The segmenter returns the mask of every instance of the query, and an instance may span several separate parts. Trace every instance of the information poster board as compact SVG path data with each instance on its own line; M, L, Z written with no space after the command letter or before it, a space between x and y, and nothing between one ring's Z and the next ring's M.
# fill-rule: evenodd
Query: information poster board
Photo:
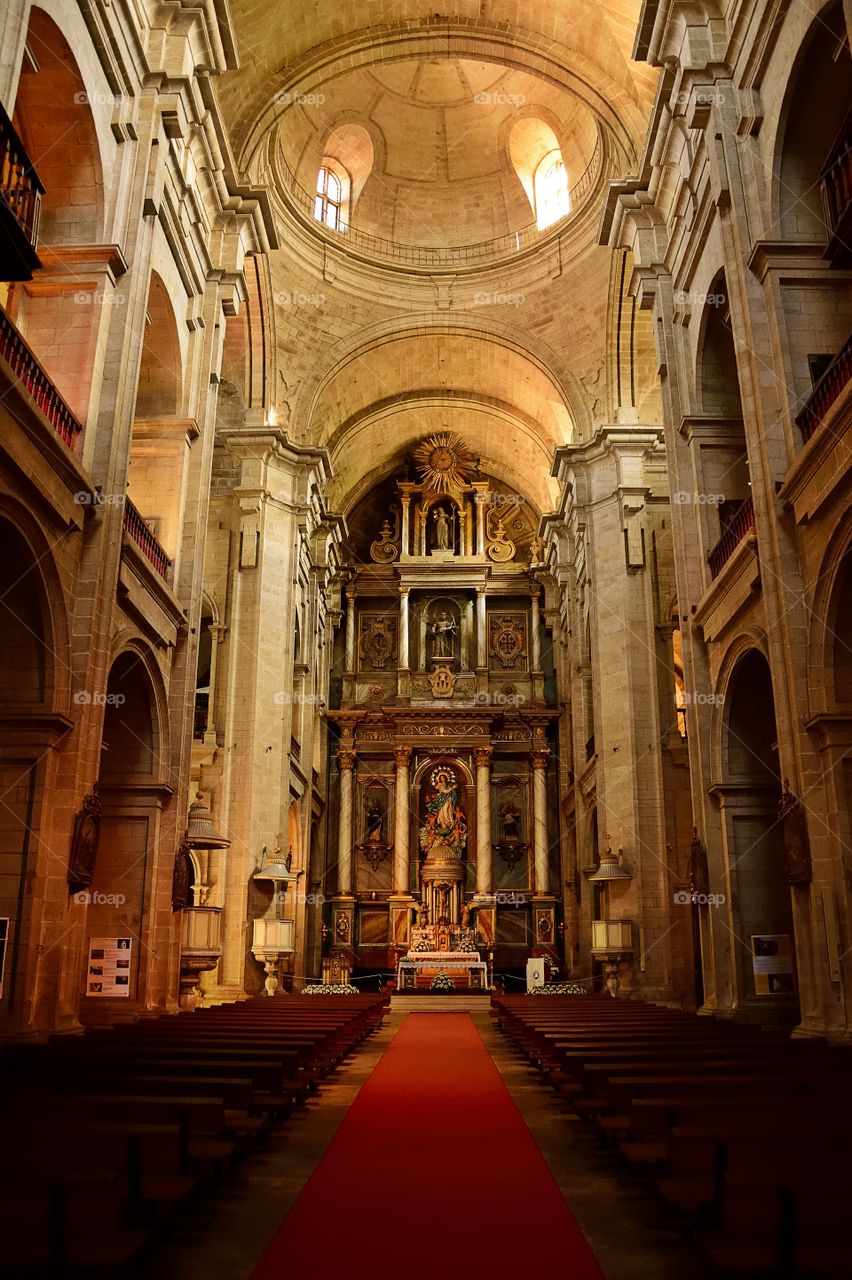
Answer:
M132 940L129 936L116 938L90 938L87 968L86 994L90 997L128 998L130 993L130 982L132 947Z
M528 992L535 988L546 985L545 966L545 960L541 957L528 959L526 967L527 989Z
M760 996L785 995L795 992L795 979L791 935L776 935L751 935L755 994Z

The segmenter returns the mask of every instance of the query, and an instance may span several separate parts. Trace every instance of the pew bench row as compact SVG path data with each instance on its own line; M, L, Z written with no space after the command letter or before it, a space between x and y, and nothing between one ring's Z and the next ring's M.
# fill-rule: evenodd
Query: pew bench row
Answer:
M852 1119L849 1052L817 1040L792 1040L784 1029L768 1030L608 997L503 997L493 999L492 1012L501 1030L539 1070L565 1102L597 1131L601 1141L618 1150L629 1168L647 1178L679 1227L700 1239L719 1273L845 1276L852 1274L852 1245L840 1205Z
M386 996L324 997L321 1006L284 998L263 999L52 1038L45 1044L10 1042L0 1051L0 1113L6 1157L0 1168L0 1232L4 1241L3 1276L110 1276L124 1272L150 1241L201 1189L227 1176L277 1124L321 1087L322 1081L381 1024L389 1003Z

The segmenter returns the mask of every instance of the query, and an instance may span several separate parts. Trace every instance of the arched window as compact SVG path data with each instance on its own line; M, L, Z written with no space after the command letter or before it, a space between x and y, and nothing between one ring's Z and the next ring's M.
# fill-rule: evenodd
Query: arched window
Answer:
M547 228L570 212L570 197L567 173L560 153L557 149L544 157L536 169L534 185L536 222L539 229Z
M345 230L344 208L348 197L348 177L337 164L333 168L325 161L318 171L314 210L315 219L333 230Z

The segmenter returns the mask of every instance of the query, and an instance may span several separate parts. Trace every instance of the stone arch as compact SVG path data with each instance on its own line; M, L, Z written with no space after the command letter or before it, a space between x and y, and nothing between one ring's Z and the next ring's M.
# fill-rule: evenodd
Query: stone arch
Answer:
M582 405L581 397L566 392L565 383L549 361L502 330L475 325L463 317L452 320L418 316L405 325L385 323L360 332L356 340L334 351L323 375L299 396L305 412L297 417L315 425L316 438L336 457L346 438L390 414L411 413L410 439L447 427L446 415L464 405L474 415L468 430L482 439L467 441L486 461L500 463L499 451L512 445L510 472L517 471L518 458L536 473L526 487L545 510L553 499L549 477L554 449L575 438L575 403ZM386 467L388 451L400 443L398 421L392 431L376 435L377 448L367 456L359 446L358 454L363 471ZM337 476L336 487L350 491L354 483ZM498 466L491 466L492 475L502 476ZM489 432L483 414L492 415Z
M366 121L352 119L340 121L330 131L324 141L322 162L329 158L342 166L348 177L350 185L348 196L348 216L344 217L344 223L348 222L375 165L377 148L374 133L378 132L374 126L369 127Z
M71 674L69 662L69 628L64 596L55 563L42 533L30 516L11 500L0 497L0 527L4 552L0 580L0 653L0 703L66 713L70 706Z
M544 118L544 112L531 112L514 120L508 133L506 145L511 164L525 192L533 219L537 217L538 201L536 187L537 175L542 164L549 155L557 153L567 168L563 146L558 131L551 122Z
M709 415L743 419L741 393L734 340L729 318L728 296L724 269L720 269L714 277L700 316L696 360L696 388L702 413Z
M144 697L150 709L151 726L150 737L147 741L150 750L142 753L151 765L151 770L148 776L153 785L167 785L170 773L171 734L167 690L156 658L146 643L129 630L124 630L115 637L110 658L109 672L111 676L120 661L119 671L127 673L125 677L134 680L138 687L144 686Z
M809 701L811 713L817 715L841 709L852 713L852 513L847 513L830 540L821 563L812 605L809 639Z
M151 274L148 296L147 311L135 413L136 418L161 418L175 416L180 412L183 400L183 364L178 333L178 325L172 301L163 279L155 269Z
M847 115L852 87L852 68L842 4L837 0L830 0L813 19L804 36L790 72L773 146L772 219L785 239L828 242L828 234L820 197L819 182L821 171ZM813 94L813 84L820 84L820 94Z
M23 67L12 119L30 156L34 157L39 177L45 188L41 209L40 237L43 245L96 244L102 241L105 217L105 198L103 162L89 93L72 48L56 21L41 6L31 8L27 40L33 49L36 65L27 64Z
M775 1003L797 1017L798 1003L795 987L794 924L792 895L786 874L783 829L779 819L779 803L782 795L772 677L769 661L762 647L748 643L744 636L736 653L731 654L724 684L724 702L719 720L721 781L718 792L722 813L725 880L731 897L728 907L733 935L739 944L735 949L741 1005L763 1001L766 993L761 994L762 979L755 971L751 955L786 957L790 971L767 977Z
M619 67L602 65L589 50L581 51L573 42L559 43L536 34L540 22L532 22L530 31L479 20L445 18L425 24L415 18L381 26L379 39L366 27L318 44L300 56L279 62L284 69L277 84L265 83L247 91L244 84L233 133L245 167L249 167L262 140L275 123L282 94L293 98L314 93L330 80L355 68L421 57L440 38L443 55L471 58L527 72L576 94L611 133L627 164L635 163L644 128L642 111L626 86L631 76L627 58L618 58Z
M132 777L152 781L159 776L159 728L154 690L144 662L140 654L128 648L118 655L111 666L107 683L100 778L113 781Z

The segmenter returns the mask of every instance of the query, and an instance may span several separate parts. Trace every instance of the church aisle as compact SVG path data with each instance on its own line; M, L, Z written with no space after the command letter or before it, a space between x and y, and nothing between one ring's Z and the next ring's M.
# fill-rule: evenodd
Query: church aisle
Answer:
M172 1220L166 1233L130 1272L134 1280L246 1280L314 1170L354 1102L402 1024L405 1015L391 1014L382 1028L322 1082L321 1090L277 1125L266 1144L248 1157L224 1182L217 1184L193 1202L191 1210Z
M252 1275L251 1280L275 1280L304 1271L323 1276L344 1273L352 1280L402 1273L410 1280L441 1275L449 1278L480 1271L495 1279L534 1274L559 1262L560 1272L575 1280L602 1280L603 1275L469 1015L410 1014L359 1095L323 1157Z
M585 1236L594 1251L607 1280L710 1280L716 1275L704 1252L684 1234L674 1229L670 1217L650 1193L646 1180L630 1178L616 1152L600 1143L597 1134L566 1105L512 1042L501 1034L487 1012L479 1012L472 1017L488 1051Z

